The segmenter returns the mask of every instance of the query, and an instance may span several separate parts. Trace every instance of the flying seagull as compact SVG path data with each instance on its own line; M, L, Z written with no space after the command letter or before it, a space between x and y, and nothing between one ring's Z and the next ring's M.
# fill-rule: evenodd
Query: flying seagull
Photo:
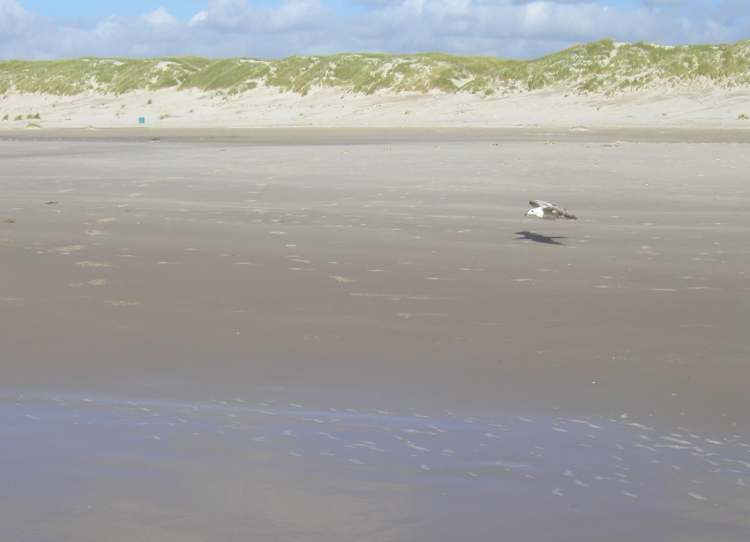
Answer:
M562 218L575 220L577 217L562 207L542 200L530 200L529 203L532 208L527 212L525 216L535 217L545 219L555 219Z

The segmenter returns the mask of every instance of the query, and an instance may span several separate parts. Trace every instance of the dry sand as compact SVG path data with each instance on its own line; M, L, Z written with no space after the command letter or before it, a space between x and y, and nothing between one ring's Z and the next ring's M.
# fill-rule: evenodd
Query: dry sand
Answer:
M1 439L7 444L0 490L0 538L11 540L419 540L633 540L743 540L750 535L749 326L750 202L748 132L504 130L307 130L233 132L38 132L0 141L0 222L0 254ZM580 216L577 222L536 221L522 217L530 197L557 201Z
M137 91L119 95L92 93L69 96L10 93L0 98L0 113L9 119L0 123L0 129L77 128L119 128L138 127L138 117L144 117L144 128L183 128L332 127L574 127L657 127L750 129L750 90L745 88L725 89L716 88L707 83L705 88L696 85L684 88L664 86L645 91L625 93L611 96L576 94L564 89L550 89L485 97L467 93L405 93L381 92L371 95L348 93L335 89L314 89L305 96L264 87L236 95L184 90Z

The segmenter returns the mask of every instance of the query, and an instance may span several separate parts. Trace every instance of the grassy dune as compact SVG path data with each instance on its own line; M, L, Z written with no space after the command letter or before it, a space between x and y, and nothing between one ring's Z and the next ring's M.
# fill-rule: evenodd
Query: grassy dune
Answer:
M646 43L620 44L605 40L573 47L541 58L525 61L473 56L458 56L436 53L401 55L375 54L340 54L329 56L298 56L277 60L238 58L216 60L197 57L179 57L144 59L112 58L88 58L52 61L0 61L0 93L42 93L56 95L72 95L93 91L110 94L120 94L141 89L150 90L169 88L214 91L237 94L262 85L302 94L319 87L336 88L344 92L370 94L382 90L398 92L465 92L483 95L553 88L579 93L615 94L667 84L674 87L700 85L726 88L750 86L750 40L731 44L668 47Z

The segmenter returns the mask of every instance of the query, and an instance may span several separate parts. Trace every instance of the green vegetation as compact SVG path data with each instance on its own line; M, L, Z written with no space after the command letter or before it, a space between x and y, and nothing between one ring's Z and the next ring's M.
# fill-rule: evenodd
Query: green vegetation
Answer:
M2 121L8 121L9 119L9 114L6 114L2 117Z
M26 119L29 120L34 119L39 120L41 119L41 115L38 113L34 114L27 114Z
M15 121L19 121L23 120L23 115L17 115L14 119Z
M738 116L738 120L750 120L750 116L747 115L749 114L744 113L740 113Z
M88 58L53 61L0 61L0 93L41 93L57 95L73 95L90 91L119 94L136 90L195 89L228 95L240 93L263 86L304 95L317 88L334 88L342 92L370 94L386 90L396 92L465 92L488 96L506 93L535 91L551 88L577 93L596 93L611 94L644 89L664 84L672 86L706 84L728 88L750 86L750 40L731 44L669 47L647 43L617 44L609 39L580 45L537 59L522 61L479 56L475 57L430 53L400 55L347 53L328 56L298 56L277 60L238 58L215 60L196 57L178 57L143 59L111 58Z

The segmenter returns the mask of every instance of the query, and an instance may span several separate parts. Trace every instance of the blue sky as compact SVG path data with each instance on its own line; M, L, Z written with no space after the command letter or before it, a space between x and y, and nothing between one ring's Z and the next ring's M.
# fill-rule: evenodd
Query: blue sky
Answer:
M23 7L38 14L58 18L99 18L111 15L130 16L135 16L152 11L162 7L179 19L189 20L195 13L206 8L209 2L200 0L130 0L100 1L92 0L17 0ZM362 11L366 4L344 0L330 0L322 3L331 7L339 14L348 14ZM247 4L270 7L282 4L277 0L254 0Z
M57 58L83 56L153 56L195 54L214 57L229 56L278 57L294 54L324 54L345 51L373 51L396 52L441 51L462 54L482 54L521 58L539 56L581 42L610 38L620 41L650 41L667 44L730 42L750 38L750 0L118 0L107 2L88 0L0 0L0 58Z

